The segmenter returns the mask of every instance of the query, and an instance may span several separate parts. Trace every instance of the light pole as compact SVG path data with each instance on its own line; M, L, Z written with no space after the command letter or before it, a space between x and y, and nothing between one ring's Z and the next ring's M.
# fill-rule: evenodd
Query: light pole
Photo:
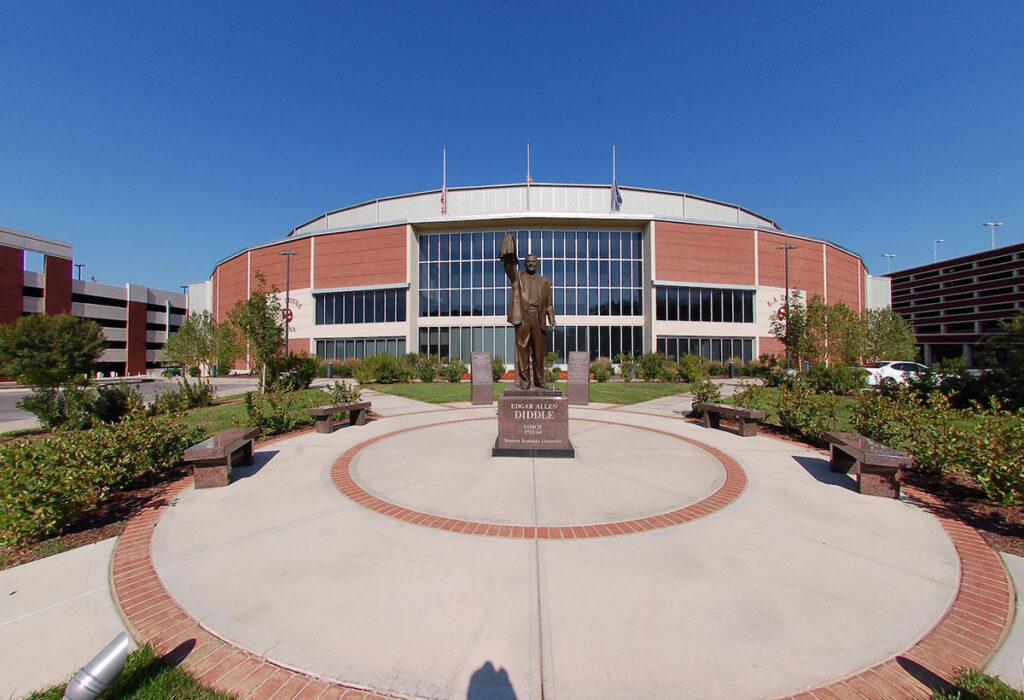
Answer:
M887 260L887 273L891 273L891 259L897 256L895 254L882 254L882 257L885 257Z
M933 242L933 262L937 262L937 248L938 244L944 242L944 239L935 239Z
M286 257L286 301L284 319L285 317L285 340L284 345L285 357L290 354L289 350L290 298L290 257L299 254L291 250L288 250L277 253Z
M790 333L790 295L789 272L789 251L799 247L791 244L784 244L776 248L785 250L785 300L786 328L785 337L786 335L786 369L791 370Z
M85 266L85 264L74 264L75 269L76 267L77 279L79 281L81 281L81 271Z
M986 226L990 227L991 233L991 248L995 249L996 245L995 234L996 227L1002 226L1004 222L987 222L982 226Z

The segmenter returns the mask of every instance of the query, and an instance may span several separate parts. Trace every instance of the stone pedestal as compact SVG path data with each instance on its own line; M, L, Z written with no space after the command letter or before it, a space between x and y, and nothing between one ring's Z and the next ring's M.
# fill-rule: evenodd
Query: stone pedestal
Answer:
M471 401L473 405L489 405L493 403L493 380L491 370L491 357L489 353L483 352L472 352L471 357L471 378L472 396Z
M509 387L498 400L498 435L492 452L492 456L559 457L575 457L574 449L569 439L568 424L568 399L556 389L535 389L523 390Z
M568 359L567 395L569 405L589 405L589 390L590 356L588 351L570 351Z

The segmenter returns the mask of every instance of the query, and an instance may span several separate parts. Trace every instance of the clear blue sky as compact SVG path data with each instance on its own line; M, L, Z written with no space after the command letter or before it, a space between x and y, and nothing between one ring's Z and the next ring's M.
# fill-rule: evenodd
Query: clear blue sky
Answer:
M988 248L987 220L1005 221L997 235L1000 245L1024 242L1024 2L988 2L503 2L12 2L0 4L0 225L72 242L86 275L111 284L133 282L167 288L208 278L215 262L251 244L272 240L323 212L378 197L440 187L441 145L448 145L448 186L519 182L525 180L525 141L531 137L535 181L601 184L610 180L610 144L618 143L618 180L624 185L682 191L735 203L773 219L789 231L828 238L862 255L873 273L886 272L882 253L894 253L893 270L930 262L936 237L944 258Z

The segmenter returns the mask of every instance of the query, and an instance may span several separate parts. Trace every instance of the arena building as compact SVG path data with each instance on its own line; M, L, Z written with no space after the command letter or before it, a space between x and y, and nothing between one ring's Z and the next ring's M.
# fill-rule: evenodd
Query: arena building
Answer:
M142 375L161 368L159 355L169 335L179 328L184 319L186 300L184 294L133 284L118 286L73 278L73 244L0 226L0 323L16 323L21 316L39 313L54 314L67 313L99 323L108 345L99 358L97 369L110 376ZM26 268L26 255L40 257L40 273Z
M592 357L657 350L675 358L690 353L717 361L781 353L782 345L770 335L770 324L785 295L788 245L789 284L806 298L816 294L860 312L873 302L871 290L882 287L857 254L826 240L784 231L773 221L741 207L688 194L620 186L621 205L615 208L609 185L521 184L456 188L382 198L326 213L296 227L283 239L252 246L217 263L210 280L189 288L191 310L209 309L219 321L257 285L257 273L291 297L290 351L307 351L328 359L419 352L469 359L470 351L488 351L511 362L513 335L506 319L508 283L497 255L504 232L516 235L520 259L533 252L541 259L540 273L552 280L557 328L549 332L548 347L564 362L569 350L588 350Z

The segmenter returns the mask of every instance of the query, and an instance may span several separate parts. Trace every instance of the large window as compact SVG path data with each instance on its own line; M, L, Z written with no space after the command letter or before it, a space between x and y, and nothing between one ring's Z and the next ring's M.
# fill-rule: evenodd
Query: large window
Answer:
M707 360L717 362L724 362L732 358L740 358L745 364L753 360L753 338L695 337L660 336L657 339L657 352L663 354L676 361L681 357L687 355L693 355L700 356Z
M365 323L401 322L406 320L406 289L401 289L371 290L314 294L315 304L315 325Z
M520 260L532 253L540 259L539 273L552 281L553 301L556 315L619 316L639 316L643 314L643 257L642 234L637 231L617 231L536 229L508 231L515 236ZM505 231L434 233L421 234L419 268L420 316L504 316L507 312L508 282L501 262L496 259Z
M509 325L500 326L444 327L420 327L419 332L419 352L443 357L458 357L469 363L472 351L488 352L493 356L501 356L509 366L514 363L514 328ZM559 326L553 331L547 331L547 350L558 354L558 363L565 364L570 351L589 351L592 360L600 356L613 358L621 352L638 355L643 353L643 326L602 325L598 326Z
M351 357L360 358L386 353L399 358L406 353L406 341L404 337L379 337L377 338L359 338L317 339L316 344L316 354L320 357L327 360L341 360Z
M681 321L754 323L754 292L750 290L658 286L656 290L656 320L669 321Z

